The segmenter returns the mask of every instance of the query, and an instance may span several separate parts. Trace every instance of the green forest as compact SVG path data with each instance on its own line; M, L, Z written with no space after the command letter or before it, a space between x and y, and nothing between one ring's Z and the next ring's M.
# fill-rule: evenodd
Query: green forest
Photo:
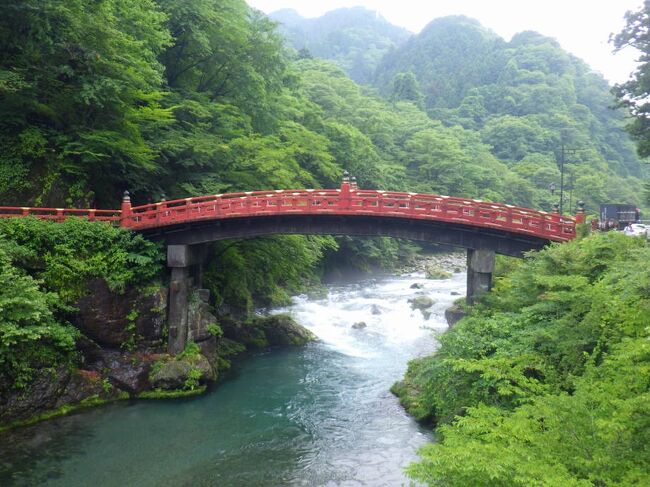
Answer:
M621 486L644 485L650 477L650 422L650 328L650 249L645 241L610 232L550 247L524 260L507 263L508 271L498 279L495 290L449 331L439 337L441 347L433 356L411 361L405 379L392 387L406 408L419 420L436 424L439 441L421 450L421 461L410 466L408 475L429 485L459 486Z
M628 15L626 29L613 38L613 48L633 44L646 53L635 79L614 87L554 40L536 32L521 32L508 41L465 16L436 19L415 36L362 9L338 12L310 22L287 10L270 18L239 0L5 0L0 25L0 205L116 209L126 189L136 205L167 199L250 190L338 187L345 170L356 177L360 187L461 196L551 211L559 201L560 179L565 179L564 212L572 215L579 199L585 202L588 215L595 216L601 203L628 203L650 212L648 118L648 38L650 7ZM648 244L619 235L599 235L551 247L517 264L506 260L495 291L441 340L437 355L412 362L405 380L394 387L411 414L436 425L440 441L421 450L421 461L408 468L412 478L433 485L641 485L650 477L648 462L650 277ZM161 247L110 225L70 220L58 226L30 219L0 221L0 384L23 389L38 368L79 363L78 334L70 319L90 279L104 279L113 293L148 286L161 280L164 258ZM205 281L215 311L249 316L256 307L286 304L291 295L318 284L322 274L336 267L389 268L418 251L413 244L387 239L282 236L213 244Z
M643 178L647 172L624 129L624 112L610 109L614 102L606 82L548 38L531 32L517 35L508 43L469 19L452 17L434 21L420 34L386 53L373 76L377 87L357 84L338 66L286 45L275 23L240 0L44 1L19 0L7 3L0 24L0 138L4 149L0 157L0 200L4 205L117 208L123 191L130 190L134 204L206 194L276 188L337 187L344 169L357 177L360 187L466 196L551 211L559 199L558 162L562 145L581 150L566 153L565 210L571 213L577 200L586 201L588 214L596 214L600 202L643 204ZM305 267L317 275L320 258L335 252L336 243L328 238L278 238L216 250L226 262L222 269L236 268L248 278L235 284L227 270L213 279L213 295L237 300L233 305L250 309L254 298L267 303L305 284ZM399 250L394 242L379 240L372 243L344 240L341 257L363 250L355 261L360 267L388 264ZM385 21L369 22L361 9L346 22L388 35ZM271 266L285 247L304 257L286 262L294 271ZM261 245L272 258L250 268ZM360 47L358 40L341 41L338 52ZM342 16L333 15L325 27L334 32ZM252 277L261 268L265 278Z

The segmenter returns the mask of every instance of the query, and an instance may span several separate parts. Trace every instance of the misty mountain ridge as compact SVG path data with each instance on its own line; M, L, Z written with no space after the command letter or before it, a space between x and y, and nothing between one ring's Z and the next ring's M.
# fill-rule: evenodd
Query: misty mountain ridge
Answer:
M408 30L391 24L377 12L361 7L335 9L318 18L305 18L293 9L284 9L271 13L269 17L280 24L280 30L294 49L306 51L316 57L333 60L348 73L351 78L359 83L371 83L375 70L381 59L388 51L401 45L412 35Z
M627 133L623 130L625 115L623 111L610 109L614 102L608 82L581 60L561 48L557 40L534 31L518 32L508 41L473 18L457 15L433 19L419 34L408 35L407 31L393 26L375 12L362 8L335 10L315 19L304 19L294 11L280 11L271 16L284 24L281 29L295 48L308 50L312 56L333 60L355 81L371 85L386 99L394 103L405 101L414 103L432 118L449 127L461 127L476 134L495 156L540 190L559 180L556 163L561 144L589 149L573 156L570 178L578 178L580 186L589 188L593 203L607 200L606 173L628 178L628 188L639 188L648 168L643 166ZM624 183L610 178L608 184L622 188Z

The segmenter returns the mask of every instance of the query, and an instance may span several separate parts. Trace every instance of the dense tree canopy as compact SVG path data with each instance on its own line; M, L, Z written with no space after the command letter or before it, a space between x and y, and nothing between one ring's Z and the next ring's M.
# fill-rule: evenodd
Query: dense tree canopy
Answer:
M349 74L352 79L359 83L371 83L377 66L386 53L405 42L411 34L404 29L390 24L377 13L361 7L335 9L318 18L306 19L300 16L296 11L285 9L273 13L269 16L280 24L280 29L294 48L300 50L305 57L314 56L334 61Z
M645 1L642 8L636 12L627 12L626 17L626 25L622 32L612 38L613 45L619 50L629 46L638 49L641 53L639 60L640 64L636 71L627 82L616 86L614 90L622 105L628 107L635 119L628 127L631 133L638 142L639 154L644 157L650 155L650 105L648 98L650 91L650 2Z
M581 61L562 50L556 41L534 32L523 32L515 35L510 42L506 42L474 21L463 17L448 17L435 20L403 46L384 58L376 73L377 87L388 96L393 96L396 84L401 87L405 73L414 73L424 94L427 111L432 118L441 120L447 126L459 125L468 130L480 132L482 140L496 157L525 178L540 200L549 200L548 185L532 178L518 168L522 160L535 156L540 162L542 157L553 163L559 162L562 146L582 149L565 159L580 181L575 183L572 195L585 201L592 212L596 211L599 204L612 201L627 201L638 205L642 203L642 181L648 172L636 155L632 144L624 131L624 113L613 109L609 87L603 78L593 72ZM595 178L609 181L596 196L589 186L581 183ZM559 188L559 178L554 181Z
M405 405L420 418L438 422L439 442L421 449L422 460L408 469L411 476L430 485L481 486L573 485L577 486L642 485L649 475L650 410L648 324L650 317L649 275L650 250L643 240L612 233L551 247L525 260L519 267L499 280L494 293L483 304L440 338L441 346L436 355L411 362L406 381L395 386Z

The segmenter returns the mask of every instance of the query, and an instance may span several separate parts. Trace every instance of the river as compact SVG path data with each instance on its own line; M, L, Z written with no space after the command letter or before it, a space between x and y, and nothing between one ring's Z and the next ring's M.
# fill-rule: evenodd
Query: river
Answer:
M447 280L425 280L421 274L385 277L330 287L327 299L311 300L304 296L295 297L293 304L285 309L321 339L305 347L256 353L236 363L227 378L203 396L191 399L118 403L41 423L0 437L0 485L32 486L37 485L74 487L151 486L390 486L409 485L402 469L416 458L416 449L431 439L430 433L407 416L388 388L403 375L408 359L432 352L436 346L434 331L445 331L444 311L465 289L465 273L459 273ZM407 300L420 291L436 300L427 321L420 311L411 309ZM352 329L353 323L363 321L368 325L362 329ZM415 281L425 286L420 290L409 288Z

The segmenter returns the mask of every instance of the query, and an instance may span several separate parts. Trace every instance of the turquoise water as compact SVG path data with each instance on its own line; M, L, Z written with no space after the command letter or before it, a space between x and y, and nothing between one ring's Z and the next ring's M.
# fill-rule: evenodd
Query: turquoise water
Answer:
M385 486L408 485L402 469L415 458L417 448L430 440L430 433L408 418L388 389L403 374L408 359L431 351L436 347L433 331L446 329L441 314L454 298L449 291L463 292L464 274L447 281L426 281L417 276L381 279L332 288L328 299L314 302L299 296L288 310L322 339L305 347L259 353L237 363L228 378L202 397L181 400L143 401L116 404L60 418L0 436L0 485L97 486L360 486ZM425 293L439 300L428 320L408 306L407 299L417 292L408 286L415 281L425 283ZM361 330L351 329L352 323L365 320L367 327Z

